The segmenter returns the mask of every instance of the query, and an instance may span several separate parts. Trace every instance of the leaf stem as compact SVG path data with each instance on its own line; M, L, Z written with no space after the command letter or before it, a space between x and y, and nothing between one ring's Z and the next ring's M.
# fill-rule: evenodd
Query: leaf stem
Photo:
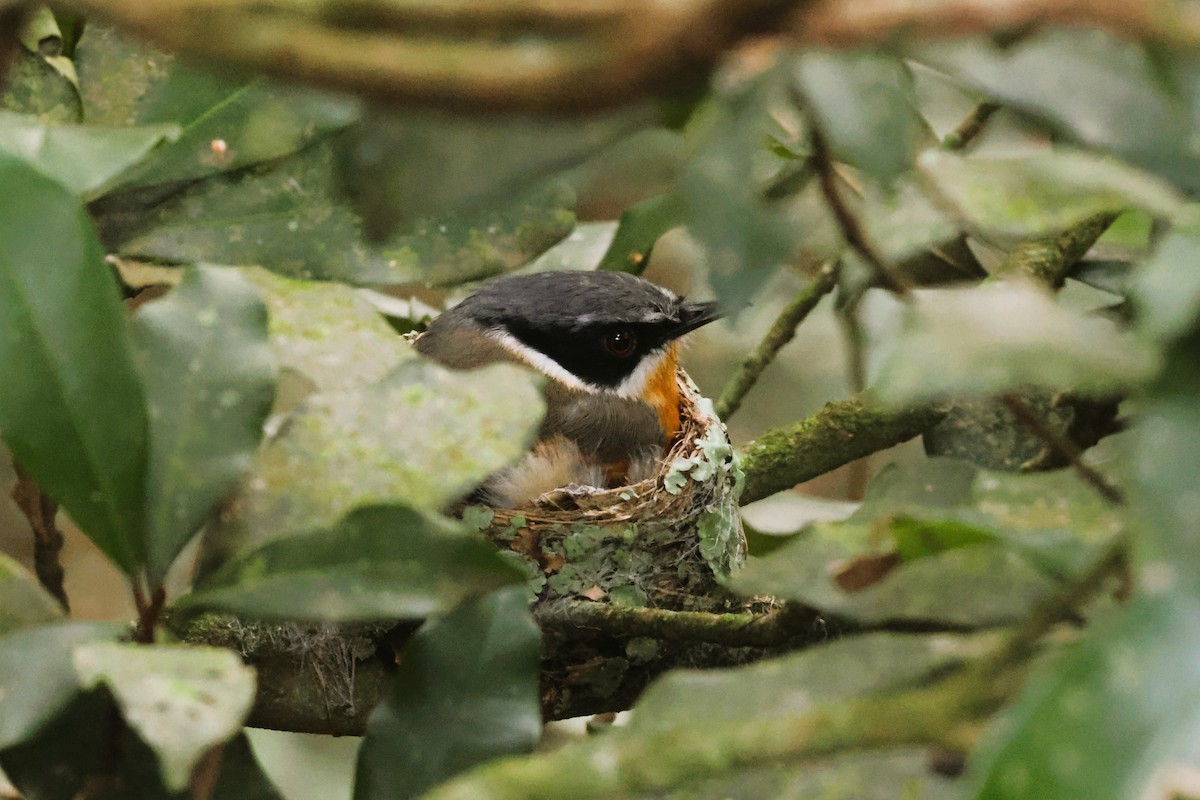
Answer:
M133 596L138 616L138 621L134 633L134 641L143 644L154 644L157 627L161 620L166 601L166 591L161 585L156 587L147 595L139 580L134 580L133 585Z
M34 537L34 558L35 572L41 584L60 604L65 612L70 612L70 605L64 586L64 570L60 561L60 555L63 544L63 534L56 524L57 503L44 493L28 473L14 459L13 464L18 479L11 493L13 500L29 521Z
M839 268L835 261L823 266L810 282L778 316L765 336L741 364L737 372L727 383L715 405L717 416L726 421L739 409L745 396L755 384L764 370L774 359L780 350L795 337L796 329L807 317L823 297L836 287Z

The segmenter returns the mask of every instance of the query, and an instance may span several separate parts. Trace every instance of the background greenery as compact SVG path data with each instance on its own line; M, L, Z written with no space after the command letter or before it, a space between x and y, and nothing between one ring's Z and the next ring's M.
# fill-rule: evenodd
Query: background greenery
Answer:
M1200 798L1199 365L1200 12L1194 2L756 2L612 3L162 0L78 0L48 7L0 2L0 61L7 65L0 126L0 429L14 461L11 555L0 555L0 766L26 798L453 797ZM535 378L512 367L458 375L419 360L399 335L493 274L551 268L629 270L722 302L731 316L698 336L687 366L722 411L743 454L750 559L728 582L744 613L687 617L613 605L612 626L631 665L695 636L743 667L666 673L638 699L629 724L556 748L542 735L539 663L544 638L572 630L528 609L524 572L443 509L525 449L542 413ZM254 700L279 689L229 649L177 641L161 620L210 608L311 624L414 623L359 745L247 732ZM97 549L60 551L56 505ZM371 652L352 654L344 702L355 704ZM921 434L925 448L858 460ZM200 577L192 579L200 530L208 532ZM298 710L296 731L320 724Z

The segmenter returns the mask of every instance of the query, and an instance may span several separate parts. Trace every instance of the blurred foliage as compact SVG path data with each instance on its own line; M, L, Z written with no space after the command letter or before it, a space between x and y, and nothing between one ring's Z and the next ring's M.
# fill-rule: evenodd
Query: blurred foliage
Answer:
M786 32L732 47L683 85L643 81L624 103L575 104L570 113L451 104L392 108L226 69L210 72L53 6L28 14L0 102L0 432L16 459L128 579L140 614L136 645L126 626L71 621L23 566L0 555L0 766L28 797L277 798L243 732L256 680L232 653L152 639L163 604L180 617L213 610L308 623L426 621L403 649L360 751L354 797L562 797L1165 798L1197 795L1200 521L1200 238L1194 198L1200 187L1200 56L1184 27L1170 43L1087 28L1022 27L944 41L897 34L872 49L801 48ZM1035 410L1073 408L1014 475L938 457L881 470L853 507L781 499L729 590L748 602L812 612L808 649L721 671L672 672L644 692L630 725L550 753L527 754L539 737L538 656L544 643L525 602L527 573L449 515L485 477L527 451L544 411L539 379L511 366L456 374L418 359L396 331L418 329L431 309L486 277L518 269L600 268L653 273L679 229L701 257L697 285L713 290L737 323L745 307L770 305L781 269L808 276L821 264L840 263L838 305L872 400L897 409L959 400L954 436L977 440L976 461L1000 464L988 426L1021 424L979 412L994 396L1038 396ZM577 7L534 8L515 30L502 7L486 44L552 59L575 34ZM361 34L381 3L279 3L256 11ZM480 44L449 14L421 34L430 48ZM165 581L202 533L204 554L192 586ZM968 765L959 780L929 769L929 745ZM619 655L627 667L661 646L638 636ZM1121 486L1101 497L1097 469ZM524 27L559 20L544 40Z

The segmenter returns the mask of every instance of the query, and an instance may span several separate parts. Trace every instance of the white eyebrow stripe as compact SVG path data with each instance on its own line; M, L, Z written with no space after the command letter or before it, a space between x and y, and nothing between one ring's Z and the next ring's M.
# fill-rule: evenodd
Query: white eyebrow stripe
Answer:
M516 339L513 335L501 329L492 328L486 331L486 335L514 355L522 362L570 388L591 393L604 391L600 388L583 381L548 356Z
M568 387L580 391L596 394L609 394L629 399L641 399L651 377L667 355L667 348L659 348L645 354L636 368L616 387L599 386L582 380L548 356L521 342L511 334L501 329L489 329L485 334L518 358L522 362Z

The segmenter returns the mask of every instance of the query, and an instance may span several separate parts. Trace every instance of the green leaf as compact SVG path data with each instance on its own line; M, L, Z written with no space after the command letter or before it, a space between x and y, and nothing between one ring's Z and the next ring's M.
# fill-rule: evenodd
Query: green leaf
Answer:
M249 467L262 435L262 427L274 397L276 364L267 339L267 314L259 291L236 271L216 268L201 268L187 271L181 284L163 299L141 306L134 323L134 341L146 390L150 424L149 474L146 488L148 571L152 584L160 581L181 549Z
M1030 681L1019 702L993 724L973 757L961 797L979 800L1037 797L1041 800L1119 800L1142 797L1182 797L1194 790L1194 774L1200 763L1200 675L1195 668L1195 653L1200 650L1200 603L1192 594L1170 593L1139 598L1117 615L1092 629L1066 656L1049 664Z
M495 365L469 372L453 371L423 360L404 363L378 383L312 396L256 458L252 477L239 497L239 516L230 520L233 537L243 542L260 542L265 537L332 523L353 507L369 503L402 502L426 510L444 509L466 496L490 474L521 457L530 447L545 406L537 387L540 381L527 371L511 365Z
M565 118L531 115L478 115L409 109L402 113L374 112L339 141L340 182L344 191L363 220L368 237L382 242L419 221L509 207L514 196L522 196L609 145L652 124L658 117L652 106L644 105L578 117Z
M1137 308L1137 327L1152 339L1160 342L1172 339L1192 329L1200 317L1200 269L1196 269L1196 258L1200 250L1200 223L1174 228L1159 243L1154 255L1137 270L1134 291Z
M55 497L96 544L129 574L144 560L143 534L147 423L141 385L133 361L126 316L112 277L104 264L104 253L76 198L55 182L10 157L0 156L0 184L6 188L0 199L0 372L6 383L0 398L0 428L15 457L49 495Z
M787 91L789 73L780 65L748 81L723 87L709 106L700 111L689 127L688 136L694 155L684 167L674 189L687 206L687 229L707 250L710 281L729 309L737 308L752 297L780 263L789 260L806 237L806 218L795 213L790 199L769 199L765 188L792 164L776 155L767 144L769 136L788 143L798 140L796 132L785 130L779 119L794 119L798 114Z
M733 669L671 672L653 683L637 702L628 730L634 735L650 735L693 725L698 730L725 723L748 722L806 713L825 705L912 684L926 676L977 653L985 642L979 638L947 635L926 636L886 633L875 633L833 641L800 652Z
M283 87L258 79L236 84L176 61L168 80L160 86L141 114L140 123L177 123L183 127L178 140L156 152L122 182L125 187L132 188L199 179L290 155L356 121L359 108L350 100L306 89Z
M57 714L84 688L72 664L72 654L77 648L94 642L114 640L128 632L126 626L114 623L92 623L64 621L23 629L0 637L0 751L31 737L49 720Z
M909 78L900 60L867 53L841 53L810 51L801 55L797 62L796 73L810 112L814 116L834 155L839 159L866 172L885 186L891 186L910 166L918 147L931 141L930 132L910 100Z
M79 697L32 738L0 753L0 766L25 797L38 800L76 800L82 796L102 800L195 800L192 791L172 792L163 786L156 754L125 726L120 724L120 713L106 692L95 691ZM282 800L282 796L263 774L244 734L239 733L221 748L219 769L210 800ZM114 765L109 755L117 749L122 755Z
M524 587L513 587L465 604L422 627L402 652L392 690L371 715L359 755L355 791L355 800L367 800L416 797L434 785L477 764L501 756L533 750L541 735L541 706L538 686L542 635L530 613Z
M284 159L247 172L210 178L161 204L124 211L105 208L104 221L122 254L143 259L232 264L259 264L283 275L366 284L425 283L443 285L488 277L524 264L571 232L575 219L569 210L574 201L570 192L545 191L511 200L504 208L485 215L427 220L377 246L362 241L360 219L336 197L332 184L332 147L324 141Z
M0 552L0 637L20 628L56 620L62 616L63 610L57 601L39 585L38 580L16 561Z
M906 309L901 331L888 342L874 386L882 402L899 405L956 395L990 395L1030 385L1053 389L1102 394L1136 385L1155 375L1158 365L1155 352L1105 319L1076 312L1056 303L1052 296L1029 283L1008 281L966 289L954 289L923 293Z
M622 212L616 233L598 268L604 270L622 271L639 275L646 265L659 238L669 230L686 223L687 210L683 200L677 194L669 193L651 197Z
M123 172L142 159L156 147L179 134L175 125L157 125L134 128L108 128L50 124L29 116L0 111L0 150L27 161L86 200L100 196Z
M1069 471L1023 475L980 470L967 463L948 459L933 459L916 464L885 469L870 484L863 506L844 523L816 522L765 557L751 559L731 583L734 590L747 595L762 593L794 599L832 614L869 623L903 620L954 622L970 626L1017 620L1058 585L1081 573L1098 551L1124 529L1122 517L1075 474ZM855 592L844 591L834 578L855 560L898 551L901 563Z
M1176 219L1185 213L1185 201L1169 185L1148 174L1109 159L1067 149L1039 150L1006 157L964 157L936 148L920 155L917 166L929 189L978 234L1004 242L1020 240L1061 231L1098 213L1142 209L1167 219Z
M238 733L255 697L254 669L244 665L237 654L225 649L184 645L147 645L105 642L82 645L71 654L74 666L86 688L103 685L112 693L128 725L157 753L164 782L171 791L179 791L187 786L196 762L210 749Z
M1200 189L1200 156L1193 143L1197 104L1197 64L1193 58L1175 54L1167 64L1154 60L1141 45L1096 29L1045 28L1004 44L978 39L924 46L912 55L968 82L988 96L1044 121L1054 130L1088 146L1121 155L1133 163L1152 170L1192 193Z
M336 621L422 618L499 587L525 582L525 573L483 539L445 518L422 514L402 506L375 506L356 509L330 529L274 541L229 562L197 585L195 592L182 598L176 605L186 608L213 608L258 617Z

